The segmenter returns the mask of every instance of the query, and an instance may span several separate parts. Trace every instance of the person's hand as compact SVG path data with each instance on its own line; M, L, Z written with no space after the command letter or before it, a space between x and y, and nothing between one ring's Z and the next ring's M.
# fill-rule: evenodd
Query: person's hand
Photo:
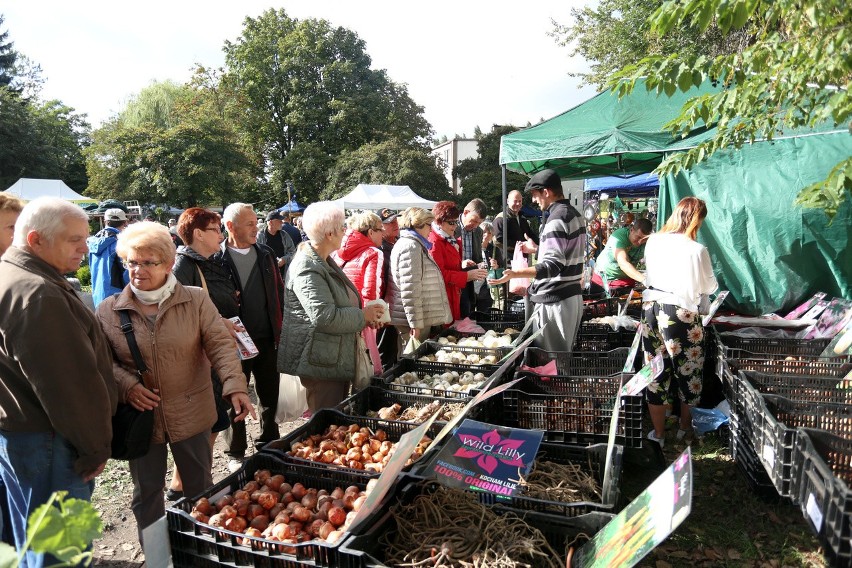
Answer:
M419 334L420 336L419 330L416 328L411 328L410 331L410 336L416 339L419 339Z
M93 469L85 471L82 474L83 482L87 483L102 473L105 467L106 463L107 462L103 462Z
M464 259L462 262L462 269L463 269L476 266L476 262L471 259Z
M519 244L521 251L525 254L532 254L538 251L538 247L528 236L527 240Z
M380 327L379 321L384 314L384 309L380 304L367 305L362 309L367 325L374 328Z
M277 265L279 268L284 266L286 263L286 259L284 258L279 258L277 262Z
M228 318L222 317L222 320L225 326L228 330L234 339L237 340L237 333L240 332L245 331L245 328L241 325L235 323Z
M246 416L250 414L253 419L257 420L256 412L250 400L249 396L245 393L235 393L228 395L235 414L233 421L237 422L245 420Z
M142 383L138 383L128 390L126 397L126 402L131 405L138 411L152 410L158 406L160 398L158 389L148 390Z
M507 282L512 278L516 277L514 273L511 269L505 269L502 277L498 279L488 279L487 282L490 285L499 285Z
M487 275L487 270L479 268L471 270L466 273L468 282L473 281L480 280L484 279Z

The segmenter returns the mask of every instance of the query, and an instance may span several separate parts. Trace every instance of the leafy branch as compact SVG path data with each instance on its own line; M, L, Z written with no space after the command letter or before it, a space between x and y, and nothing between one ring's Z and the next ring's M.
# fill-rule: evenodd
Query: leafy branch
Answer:
M73 498L66 498L67 491L53 492L48 502L38 507L30 516L28 524L26 545L17 553L13 547L5 543L0 543L0 568L14 568L21 565L25 554L29 550L40 554L49 553L61 562L53 565L49 568L70 567L80 565L89 566L93 558L92 551L86 550L94 539L102 536L102 523L96 511L89 501Z
M664 126L676 137L685 137L697 127L716 128L714 137L685 152L667 158L656 170L661 174L670 174L697 164L721 149L741 147L759 140L771 140L801 128L813 128L826 125L843 128L852 118L852 57L852 6L838 0L667 0L649 19L653 32L663 35L686 25L693 26L703 33L712 23L727 34L748 25L755 38L742 52L709 58L702 56L652 56L626 67L609 81L608 86L621 97L631 92L637 80L643 78L647 90L672 96L677 90L684 92L710 81L719 91L692 98L682 107L681 114ZM802 189L795 203L808 207L820 207L831 219L848 196L852 185L852 169L847 159L835 166L825 179Z

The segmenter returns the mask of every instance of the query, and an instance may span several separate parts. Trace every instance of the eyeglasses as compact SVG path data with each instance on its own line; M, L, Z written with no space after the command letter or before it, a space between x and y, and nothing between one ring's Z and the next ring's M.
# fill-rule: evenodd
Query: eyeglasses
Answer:
M220 233L222 232L220 227L210 227L202 229L204 231L210 231L218 233Z
M139 262L132 260L123 260L122 265L127 269L134 269L143 268L147 270L153 267L156 267L164 263L161 261L147 261Z

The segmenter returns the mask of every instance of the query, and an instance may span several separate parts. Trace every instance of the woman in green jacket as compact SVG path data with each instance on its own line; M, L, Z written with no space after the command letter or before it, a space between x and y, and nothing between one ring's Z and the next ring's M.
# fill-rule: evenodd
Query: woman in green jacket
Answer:
M303 228L309 240L300 244L288 270L285 285L285 305L278 359L279 372L298 375L305 389L309 411L336 406L347 396L351 384L360 376L370 375L371 366L360 333L367 326L377 327L385 309L376 305L362 307L359 293L330 255L340 247L345 230L343 210L331 202L318 202L307 207L302 218Z

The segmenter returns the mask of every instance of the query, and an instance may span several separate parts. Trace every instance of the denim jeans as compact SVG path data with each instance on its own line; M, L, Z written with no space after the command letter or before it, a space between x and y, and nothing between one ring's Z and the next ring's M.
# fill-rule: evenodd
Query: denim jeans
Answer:
M28 518L35 509L49 500L52 493L59 490L69 491L67 497L90 500L94 486L94 481L86 483L72 468L77 456L76 450L61 436L53 432L20 432L0 431L0 475L6 487L9 517L6 521L11 525L16 547L20 551L25 545ZM45 565L49 566L58 563L51 555L40 555L28 552L21 566L28 568L40 568Z

